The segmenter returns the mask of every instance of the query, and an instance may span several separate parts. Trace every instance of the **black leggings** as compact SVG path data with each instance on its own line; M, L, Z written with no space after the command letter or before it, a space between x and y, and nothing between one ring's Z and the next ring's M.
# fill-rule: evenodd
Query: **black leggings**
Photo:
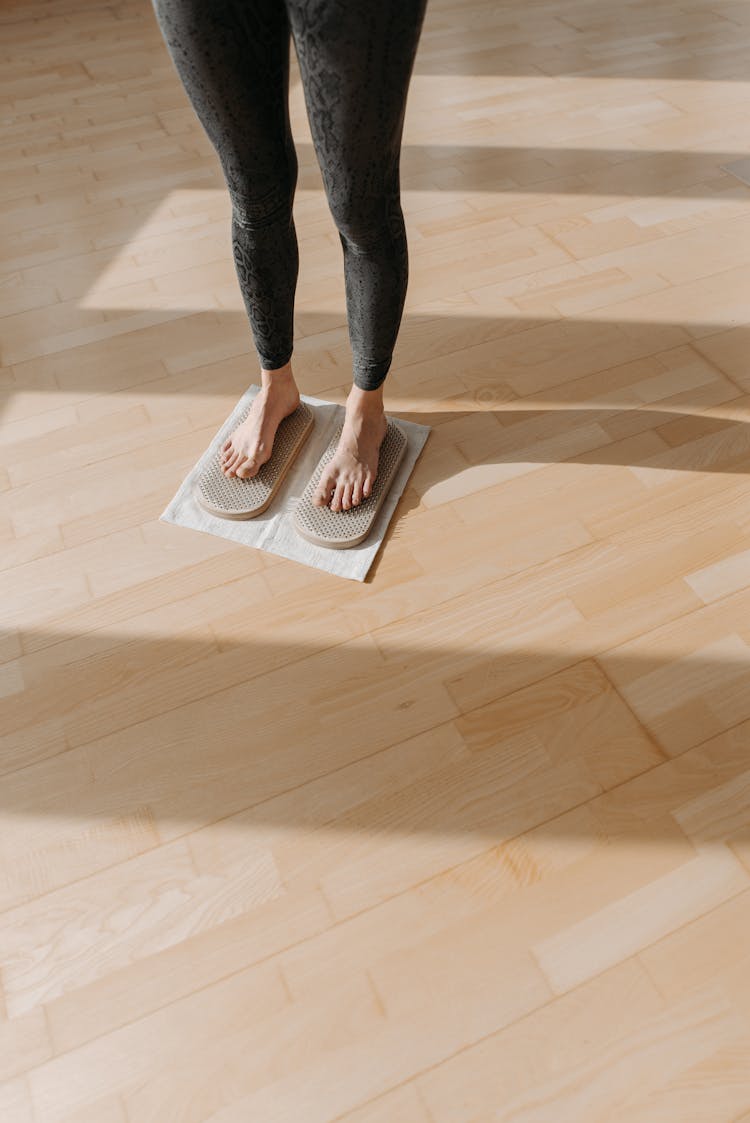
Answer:
M219 158L232 202L232 248L239 281L262 369L275 370L289 362L293 349L293 313L299 266L298 246L292 211L298 172L288 106L290 33L294 40L311 132L330 210L342 244L349 335L355 384L365 391L379 388L390 367L404 307L408 277L407 240L400 198L399 162L407 96L427 0L151 0L158 25L188 97Z

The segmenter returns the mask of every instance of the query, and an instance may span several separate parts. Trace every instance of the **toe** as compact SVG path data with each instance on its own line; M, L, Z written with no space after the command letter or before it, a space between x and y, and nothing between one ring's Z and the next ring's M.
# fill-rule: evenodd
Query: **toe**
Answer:
M259 468L259 466L253 458L248 458L241 462L236 469L237 477L245 479L250 478L256 474Z
M327 505L331 495L331 491L335 482L330 472L324 470L315 493L315 503L320 506Z
M225 471L232 473L235 471L237 464L241 461L241 456L237 451L233 451L229 457L225 465Z
M343 485L341 481L337 481L335 492L331 504L331 509L337 512L342 509L342 505Z
M344 510L350 509L352 505L352 482L347 482L344 486L342 492L342 505Z
M368 472L365 478L362 491L365 498L369 497L371 493L373 480L372 474Z
M362 480L358 479L354 484L352 490L352 503L355 507L360 504L362 499Z

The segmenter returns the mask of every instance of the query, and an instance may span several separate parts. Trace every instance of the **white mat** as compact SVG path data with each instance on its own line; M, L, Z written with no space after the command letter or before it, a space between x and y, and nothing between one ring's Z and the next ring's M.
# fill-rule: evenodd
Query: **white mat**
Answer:
M236 419L259 391L261 387L253 383L243 395L204 453L186 477L175 495L160 516L161 521L217 535L247 546L263 550L342 577L363 581L377 553L392 515L430 431L429 426L394 417L407 437L407 449L368 537L356 547L335 549L317 546L298 535L293 526L292 517L296 505L320 458L345 414L344 406L304 394L300 397L314 411L314 427L268 509L260 515L246 520L224 519L206 512L192 497L192 486L204 467L237 425Z

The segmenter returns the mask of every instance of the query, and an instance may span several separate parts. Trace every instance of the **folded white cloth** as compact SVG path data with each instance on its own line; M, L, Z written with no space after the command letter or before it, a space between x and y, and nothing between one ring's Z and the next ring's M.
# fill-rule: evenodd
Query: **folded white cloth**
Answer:
M407 437L407 447L394 479L366 539L357 546L345 549L321 547L309 542L295 531L292 520L294 509L322 454L344 416L345 408L341 405L301 393L301 398L314 412L314 428L267 510L260 515L246 520L225 519L206 512L192 497L193 484L212 457L236 427L241 413L259 391L261 387L253 383L243 395L204 453L181 484L177 492L160 516L161 521L221 536L241 544L260 549L344 577L363 582L377 553L392 515L430 431L430 426L396 418Z

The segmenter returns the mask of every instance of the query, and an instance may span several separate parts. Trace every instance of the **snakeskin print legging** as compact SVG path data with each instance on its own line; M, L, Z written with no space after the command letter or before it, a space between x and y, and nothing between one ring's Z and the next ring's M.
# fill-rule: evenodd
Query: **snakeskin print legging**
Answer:
M347 314L355 384L365 391L379 388L388 373L404 307L408 277L407 240L401 203L399 166L406 102L427 0L151 0L157 22L184 89L220 161L232 204L231 234L234 262L261 366L268 371L283 367L292 356L294 303L299 267L298 245L292 210L299 169L291 131L288 105L290 42L293 37L308 118L330 210L342 244Z

